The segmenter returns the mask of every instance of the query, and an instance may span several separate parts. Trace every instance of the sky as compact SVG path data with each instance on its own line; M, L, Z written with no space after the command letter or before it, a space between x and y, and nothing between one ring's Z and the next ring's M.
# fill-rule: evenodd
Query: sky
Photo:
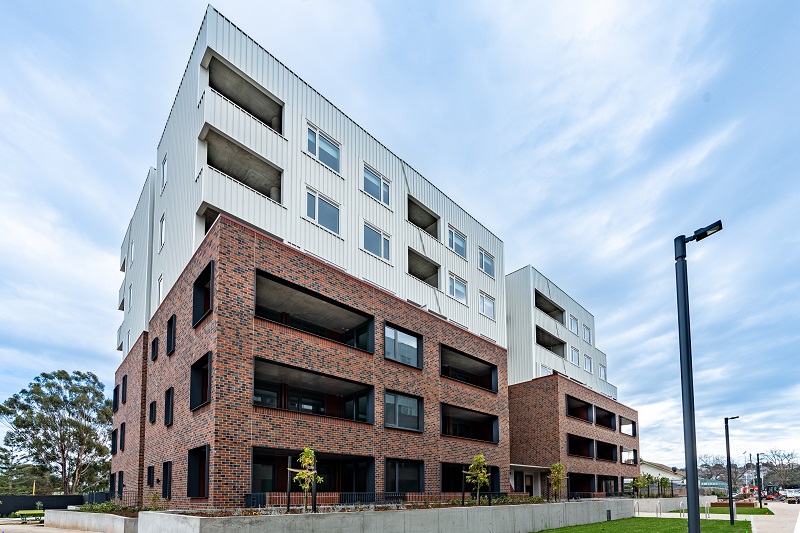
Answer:
M702 454L725 454L723 417L740 416L730 424L733 460L774 448L800 451L800 234L794 228L800 196L800 3L789 1L744 2L528 1L221 1L214 6L328 99L504 240L507 273L531 263L596 317L596 345L608 355L608 378L619 390L618 400L639 411L641 458L676 466L684 465L673 238L722 219L724 230L703 242L687 244L698 450ZM117 309L120 245L149 167L156 166L156 148L207 5L195 0L0 2L0 65L0 393L0 402L24 387L40 372L61 369L95 371L110 392L121 354L113 348L122 315Z

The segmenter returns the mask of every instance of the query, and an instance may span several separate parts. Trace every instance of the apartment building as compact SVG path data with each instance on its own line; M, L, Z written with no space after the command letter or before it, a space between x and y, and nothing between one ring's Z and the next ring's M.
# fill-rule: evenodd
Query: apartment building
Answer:
M622 492L626 481L639 475L638 452L638 413L617 401L617 388L608 381L608 362L605 354L596 347L596 333L593 315L537 270L530 265L506 275L508 332L509 412L511 443L511 483L515 490L536 495L549 495L548 479L549 467L558 461L565 465L568 477L566 492L570 497L585 497L605 493Z
M111 489L143 499L154 493L182 507L242 507L245 495L285 491L287 467L305 445L316 449L323 492L460 492L463 465L482 452L492 468L493 490L506 490L509 478L508 387L502 241L209 5L145 183L121 247L119 308L124 313L116 343L125 358L116 373Z

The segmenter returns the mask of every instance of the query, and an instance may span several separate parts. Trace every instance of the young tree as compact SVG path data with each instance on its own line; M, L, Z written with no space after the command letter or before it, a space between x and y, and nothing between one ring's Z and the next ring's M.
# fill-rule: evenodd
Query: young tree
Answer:
M649 487L650 482L649 477L648 479L649 474L643 474L633 479L633 485L640 498L641 496L641 492L643 488Z
M671 487L671 482L669 478L665 477L660 477L658 481L659 485L660 492L661 492L666 495L666 493Z
M488 486L489 476L485 458L483 454L479 454L474 457L472 464L469 466L466 478L467 482L471 484L476 488L477 504L480 505L480 487L484 485Z
M104 386L94 374L76 371L71 374L63 370L41 374L26 388L6 400L0 407L0 417L9 428L5 436L5 444L21 451L22 457L36 466L53 473L59 478L60 490L65 494L72 494L84 490L87 477L93 472L103 471L103 464L108 462L109 449L107 445L112 421L111 401L103 397Z
M307 511L308 503L308 494L316 477L316 483L323 483L323 478L317 475L315 467L315 455L312 449L305 447L298 458L298 462L302 469L297 472L293 479L299 484L304 493L304 512Z
M556 501L560 500L561 491L563 490L567 477L565 466L561 463L557 462L550 467L549 479L551 483L551 486L555 494Z

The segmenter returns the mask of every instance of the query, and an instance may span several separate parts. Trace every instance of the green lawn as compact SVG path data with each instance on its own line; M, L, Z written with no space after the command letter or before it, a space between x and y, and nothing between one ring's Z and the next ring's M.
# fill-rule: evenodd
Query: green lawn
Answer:
M775 515L770 509L754 507L752 508L747 507L745 508L737 508L735 512L739 515ZM709 510L711 514L723 514L728 515L730 511L728 507L711 507ZM705 509L701 506L700 512L701 516L705 513ZM681 511L671 511L671 513L678 513Z
M686 520L670 518L631 518L586 525L554 529L548 531L568 533L598 533L602 532L615 533L685 533L687 529L687 524ZM703 533L751 533L751 523L744 521L737 521L732 528L728 521L716 520L701 520L701 529Z

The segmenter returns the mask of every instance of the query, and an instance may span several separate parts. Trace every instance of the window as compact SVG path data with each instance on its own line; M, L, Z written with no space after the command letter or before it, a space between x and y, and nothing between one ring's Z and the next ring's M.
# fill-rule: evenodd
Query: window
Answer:
M589 355L584 355L584 370L590 373L592 373L592 359Z
M385 328L385 357L398 362L419 368L422 368L422 337L398 329L392 326L387 325Z
M454 251L459 255L466 258L466 237L452 227L448 227L448 247Z
M157 403L155 400L150 402L149 407L149 422L154 423L155 423L157 414Z
M127 398L127 375L124 375L122 379L121 390L121 403L125 405Z
M487 295L480 291L479 296L479 312L484 315L494 320L495 318L495 299Z
M159 305L163 300L163 273L159 276L157 285L158 293L158 297L157 301Z
M120 386L116 385L113 390L112 399L112 412L116 412L118 410L119 406L119 398Z
M176 318L176 315L173 314L167 321L166 341L167 355L171 355L175 349Z
M387 392L385 395L385 425L388 427L411 430L421 431L423 426L422 417L422 400L418 398Z
M197 278L193 285L193 315L192 328L197 327L200 323L213 309L213 288L214 266L214 261L210 261Z
M119 471L117 476L118 480L118 484L117 497L121 499L122 499L123 495L124 486L124 471Z
M395 459L387 459L385 476L386 482L385 492L396 492L400 493L413 492L424 492L424 487L423 479L424 473L424 463L421 461L399 460Z
M187 497L203 498L208 497L209 463L209 445L204 445L188 451L187 488Z
M389 199L390 185L388 181L377 173L365 166L364 169L364 191L371 196L389 206Z
M153 487L155 478L154 471L154 466L148 466L147 469L147 486L149 487Z
M333 141L314 127L308 126L308 152L316 158L322 163L338 173L339 171L340 150L338 144Z
M173 413L174 393L174 389L175 388L171 387L165 391L164 402L164 426L171 426L173 423Z
M167 499L171 499L172 468L172 461L168 461L163 463L162 468L162 498Z
M158 337L157 337L152 340L151 345L151 351L150 355L151 357L151 361L155 361L157 359L158 355L159 345L159 341Z
M118 431L119 430L116 429L112 430L110 439L111 441L111 454L113 455L117 453L117 441Z
M125 422L121 422L119 429L119 450L124 452L125 446L126 426Z
M571 350L571 354L570 359L571 363L572 363L577 366L580 366L580 352L578 348L572 347Z
M495 272L494 261L494 257L483 250L481 248L479 251L479 269L486 273L488 275L494 278Z
M127 309L128 313L130 312L132 305L132 285L133 284L129 285L128 298L128 304ZM127 348L130 349L130 346Z
M307 217L321 226L339 235L339 207L330 201L327 200L314 191L309 189L307 192Z
M190 377L190 410L194 410L210 402L211 363L212 356L212 352L209 351L191 366Z
M131 238L130 245L130 262L129 260L130 265L132 265L134 260L135 242L135 241L132 236Z
M161 174L161 191L162 193L167 183L168 173L168 154L165 154L162 161Z
M499 421L497 416L468 409L442 403L440 407L441 411L441 434L445 436L458 437L497 443L499 439Z
M128 330L127 335L127 351L126 353L130 352L131 348L131 334L130 330Z
M577 335L579 334L579 330L578 332L579 327L577 318L571 315L569 317L569 327L570 331Z
M584 341L590 344L592 343L591 329L587 326L584 325L583 332L583 337Z
M388 261L390 258L390 239L388 235L364 223L364 249L369 252Z
M602 365L599 365L599 378L604 381L607 381L606 367Z
M467 283L450 272L448 278L448 295L465 304L467 303Z
M115 472L110 474L109 483L109 492L113 493L116 489L116 476Z
M163 247L165 243L165 212L160 219L159 226L159 241L160 245L159 252Z

